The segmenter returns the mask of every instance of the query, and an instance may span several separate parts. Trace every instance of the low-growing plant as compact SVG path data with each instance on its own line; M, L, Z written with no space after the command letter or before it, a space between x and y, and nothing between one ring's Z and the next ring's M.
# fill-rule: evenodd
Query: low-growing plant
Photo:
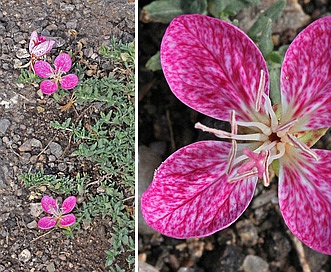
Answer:
M97 170L93 175L93 182L88 173L83 176L79 174L74 178L47 175L42 171L38 173L24 173L21 178L29 189L39 190L43 184L49 191L59 195L83 197L84 201L75 208L76 223L69 229L62 230L70 237L74 237L74 231L80 228L83 223L90 222L94 217L111 218L111 235L112 247L106 251L107 255L106 266L111 266L109 271L124 271L115 261L123 253L126 257L127 265L134 270L134 218L133 214L134 192L134 108L133 100L134 96L134 48L133 43L126 44L116 40L112 39L109 47L103 46L100 50L101 56L110 60L116 69L108 77L83 79L82 75L85 68L78 64L73 64L71 71L77 74L80 82L74 89L75 103L83 108L82 112L91 113L65 119L61 121L57 120L50 124L54 128L71 137L71 141L79 147L72 153L82 159L91 161ZM22 70L21 74L22 80L34 82L31 74ZM59 89L52 97L58 102L66 93ZM95 190L92 183L97 184L101 191ZM98 109L93 111L88 109Z

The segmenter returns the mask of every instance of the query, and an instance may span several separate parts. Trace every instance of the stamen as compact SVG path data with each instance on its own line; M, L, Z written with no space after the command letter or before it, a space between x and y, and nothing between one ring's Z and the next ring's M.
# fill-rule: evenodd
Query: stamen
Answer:
M298 121L298 119L294 119L286 123L279 126L278 127L275 131L276 133L280 132L284 132L284 134L279 136L279 137L284 136L286 132L289 132L287 131L295 125Z
M235 110L232 110L230 115L230 119L231 129L232 134L237 134L237 123L235 117Z
M270 156L270 164L275 160L280 158L284 156L285 152L285 143L279 142L281 143L277 143L277 150L280 152L274 155Z
M195 128L197 129L201 129L202 131L211 133L218 137L223 138L230 138L234 135L233 134L228 132L212 128L210 128L198 122L198 123L195 124Z
M237 153L237 142L234 140L232 140L232 144L229 154L229 162L227 166L226 173L227 174L229 174L232 169L236 153Z
M269 172L268 170L270 155L270 150L267 150L266 152L266 156L264 160L264 166L263 179L263 183L265 187L268 187L270 184Z
M229 154L229 162L227 166L226 173L227 174L229 174L232 169L234 160L237 152L237 144L236 140L232 140L232 145ZM235 117L235 110L232 110L230 114L231 132L233 134L237 134L237 125Z
M271 122L271 126L272 130L276 129L278 125L278 120L276 115L272 107L270 98L264 93L262 94L265 99L265 104L264 104L266 112L269 114Z
M287 136L292 143L301 150L309 156L315 159L315 160L319 160L320 159L318 155L314 152L306 145L297 139L294 135L290 134L287 134Z
M253 141L264 141L268 140L268 136L264 134L259 133L251 134L239 135L235 135L231 133L221 130L210 128L200 123L196 123L195 126L195 128L200 129L205 132L207 132L211 133L220 138L230 139L234 140Z
M251 122L237 121L237 123L239 126L248 127L256 127L261 130L263 134L265 134L269 136L272 132L270 128L266 125L260 122Z
M244 179L251 177L257 176L258 172L256 169L252 169L252 170L239 175L237 175L229 179L228 182L234 182Z
M255 108L257 112L260 111L262 98L263 90L265 86L265 73L263 69L260 72L260 78L256 101Z

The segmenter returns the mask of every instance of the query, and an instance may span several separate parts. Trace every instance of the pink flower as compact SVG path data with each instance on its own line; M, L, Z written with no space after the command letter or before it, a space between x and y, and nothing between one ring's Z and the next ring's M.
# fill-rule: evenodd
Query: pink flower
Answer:
M38 36L37 31L33 31L30 38L29 47L29 51L31 55L31 61L33 64L35 60L50 52L52 49L55 43L55 41L51 40L45 40L47 39L43 36Z
M40 87L41 91L45 94L51 94L57 91L59 84L60 84L62 88L67 90L75 87L78 83L78 77L74 74L69 74L63 77L62 75L70 70L72 63L71 59L69 55L65 53L61 53L55 58L54 63L55 69L52 68L50 64L44 61L37 61L34 65L34 69L37 75L43 78L51 78L51 80L45 80L41 82Z
M294 235L311 248L326 254L331 254L331 151L310 148L331 124L331 16L320 19L311 24L298 35L287 50L281 70L281 105L272 106L269 97L269 77L267 65L260 51L244 32L227 22L201 15L185 15L174 19L165 33L161 47L161 62L165 76L173 93L186 105L206 115L225 121L229 121L231 125L231 132L209 128L199 123L195 127L231 141L202 141L183 147L169 157L156 171L153 182L143 195L141 205L144 218L149 225L165 235L177 238L200 237L209 235L227 227L238 219L251 202L257 182L261 180L266 187L270 184L269 170L273 169L279 176L278 198L281 212L287 225Z
M53 215L52 216L42 217L38 222L38 227L42 229L49 229L53 227L57 224L58 226L63 228L68 227L74 224L76 220L75 216L73 214L69 214L74 208L76 204L76 197L72 196L65 199L60 209L55 199L48 196L44 196L41 201L42 207L46 213Z

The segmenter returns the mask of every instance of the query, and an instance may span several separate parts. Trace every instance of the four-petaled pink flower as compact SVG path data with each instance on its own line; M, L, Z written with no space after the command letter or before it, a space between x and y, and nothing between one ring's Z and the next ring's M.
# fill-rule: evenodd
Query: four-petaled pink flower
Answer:
M164 74L173 93L188 106L206 115L225 121L229 121L231 125L231 132L209 128L199 123L195 127L231 141L202 141L183 147L169 157L156 171L153 182L143 195L141 204L143 215L149 225L165 235L177 238L200 237L209 235L227 227L238 219L251 202L258 180L262 180L265 186L269 185L271 167L279 177L278 198L281 212L287 225L294 235L310 247L325 254L331 254L331 151L310 148L331 124L331 16L317 20L301 32L290 45L285 56L281 72L281 104L272 106L269 96L269 77L267 65L260 51L244 32L227 22L201 15L184 15L174 19L167 29L161 44L161 61Z
M61 208L60 209L56 201L56 200L48 196L44 196L41 201L41 205L45 212L53 216L42 217L38 222L38 227L42 229L49 229L53 227L57 224L58 226L63 228L68 227L74 224L76 220L75 216L73 214L69 214L74 208L76 204L76 197L72 196L69 197L64 200Z
M55 58L54 63L55 69L48 63L44 61L37 61L34 65L34 69L37 75L43 78L51 78L51 80L45 80L41 82L40 87L41 91L45 94L51 94L57 91L59 84L64 89L68 90L74 88L78 83L78 77L74 74L70 74L63 76L62 75L70 70L72 65L72 61L69 55L65 53L61 53Z

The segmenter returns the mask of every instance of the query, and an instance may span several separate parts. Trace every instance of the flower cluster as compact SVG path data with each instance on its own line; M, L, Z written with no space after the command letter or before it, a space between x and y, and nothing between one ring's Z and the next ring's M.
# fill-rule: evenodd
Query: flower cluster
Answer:
M69 214L74 208L76 204L76 197L72 196L69 197L64 200L60 209L56 201L56 200L48 196L44 196L41 201L41 205L45 212L53 216L42 217L38 222L38 227L42 229L49 229L57 225L62 228L68 227L74 224L76 220L75 216L73 214Z
M256 186L259 179L266 187L271 183L270 173L275 172L278 177L278 194L280 210L287 225L294 235L311 248L326 254L331 254L331 151L310 148L322 136L331 125L331 16L317 20L302 31L290 45L284 58L281 73L281 105L272 105L269 96L269 77L267 65L260 51L251 39L242 31L228 22L201 15L184 15L174 19L167 29L161 44L161 62L164 74L172 91L182 102L201 113L220 120L227 121L231 124L231 132L211 128L199 123L195 124L197 128L231 141L202 141L183 147L169 157L157 170L152 183L142 197L141 205L144 218L149 225L165 235L177 238L203 237L225 228L237 220L246 209L252 200Z
M43 78L50 78L50 80L46 80L41 83L40 86L41 91L45 94L51 94L57 91L58 87L61 86L62 88L67 90L72 89L78 84L78 79L77 75L73 74L69 74L65 76L62 76L63 74L68 72L71 68L72 64L71 58L68 54L64 53L59 54L55 59L54 62L55 69L51 67L51 65L45 61L39 59L43 57L52 50L55 43L56 42L52 40L48 40L42 35L38 36L37 32L33 31L30 38L29 46L29 50L31 57L29 63L37 75Z

